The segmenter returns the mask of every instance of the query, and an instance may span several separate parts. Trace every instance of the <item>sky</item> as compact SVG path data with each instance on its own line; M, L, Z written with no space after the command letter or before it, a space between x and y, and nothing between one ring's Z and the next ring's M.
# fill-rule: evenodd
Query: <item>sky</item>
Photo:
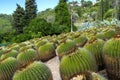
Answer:
M24 9L25 5L25 0L0 0L0 13L7 14L11 14L15 11L16 7L16 4L18 4L22 6ZM38 12L42 11L48 8L53 8L58 4L59 0L36 0ZM72 1L76 1L80 2L80 0L74 0ZM94 2L95 1L97 0L90 0ZM68 0L71 1L73 0Z

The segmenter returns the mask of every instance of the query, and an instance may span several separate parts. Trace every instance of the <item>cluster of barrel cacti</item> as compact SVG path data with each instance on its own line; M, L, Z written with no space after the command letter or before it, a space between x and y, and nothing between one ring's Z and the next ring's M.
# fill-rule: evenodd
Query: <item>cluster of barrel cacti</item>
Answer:
M62 80L107 80L107 78L105 78L97 73L98 72L105 69L107 73L109 79L114 80L120 80L120 37L117 30L117 33L115 27L109 27L111 26L108 27L103 27L98 29L96 28L92 28L79 32L67 33L63 33L59 35L47 36L40 38L31 39L31 40L19 43L15 43L7 46L5 47L0 47L0 80L53 80L52 73L50 69L43 63L45 62L56 56L58 56L60 61L59 69L61 77ZM97 72L96 73L92 73L95 72Z

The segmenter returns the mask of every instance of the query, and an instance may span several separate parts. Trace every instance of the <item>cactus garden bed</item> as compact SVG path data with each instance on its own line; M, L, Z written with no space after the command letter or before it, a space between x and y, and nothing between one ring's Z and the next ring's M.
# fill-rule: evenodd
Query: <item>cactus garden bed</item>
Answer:
M47 36L40 38L35 38L24 42L11 44L5 47L0 47L0 80L120 80L120 36L118 28L115 26L108 26L106 27L96 28L92 28L78 32L68 33L63 33L59 35Z

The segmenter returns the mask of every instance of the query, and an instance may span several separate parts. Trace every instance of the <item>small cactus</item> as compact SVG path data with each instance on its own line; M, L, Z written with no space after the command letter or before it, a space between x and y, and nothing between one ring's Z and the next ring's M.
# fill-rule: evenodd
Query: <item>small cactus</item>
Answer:
M43 45L44 46L39 47L38 52L38 59L40 59L42 61L46 61L54 57L55 55L56 57L55 48L55 47L53 43L47 43Z
M36 51L33 49L28 49L18 54L17 59L19 63L20 67L21 67L35 60L35 59L37 55Z
M24 68L23 67L20 71L19 69L15 74L14 73L13 80L54 80L52 78L52 74L50 70L46 65L41 62L36 61L28 65Z
M6 49L11 49L12 50L13 49L17 51L19 51L20 46L18 45L20 44L15 43L6 47L8 48Z
M4 47L0 47L0 58L2 54L6 52L6 48Z
M25 46L24 46L19 49L19 52L22 52L28 49L31 49L35 46L31 45L27 45Z
M59 56L60 60L64 55L69 54L75 50L76 49L76 45L74 41L67 39L65 42L60 44L57 48L57 55Z
M104 36L107 40L115 36L115 34L116 34L114 29L106 29L104 32L103 30Z
M3 60L9 57L15 57L16 58L18 54L18 51L14 50L8 50L10 51L6 52L3 54L2 55L0 58L2 60Z
M80 36L74 39L74 40L77 46L79 47L83 47L87 41L87 38L84 36Z
M43 45L47 43L49 41L46 39L42 39L44 40L41 40L35 43L35 47L38 48Z

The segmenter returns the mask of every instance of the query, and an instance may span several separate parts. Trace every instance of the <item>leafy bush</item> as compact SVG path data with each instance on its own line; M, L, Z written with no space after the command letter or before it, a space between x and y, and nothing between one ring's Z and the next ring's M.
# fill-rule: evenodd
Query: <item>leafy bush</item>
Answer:
M38 34L36 33L41 32L42 36L45 36L51 34L51 24L49 23L47 23L47 21L43 19L39 18L36 18L32 20L29 24L29 26L25 27L24 32L27 33L31 33L31 32L35 34Z

